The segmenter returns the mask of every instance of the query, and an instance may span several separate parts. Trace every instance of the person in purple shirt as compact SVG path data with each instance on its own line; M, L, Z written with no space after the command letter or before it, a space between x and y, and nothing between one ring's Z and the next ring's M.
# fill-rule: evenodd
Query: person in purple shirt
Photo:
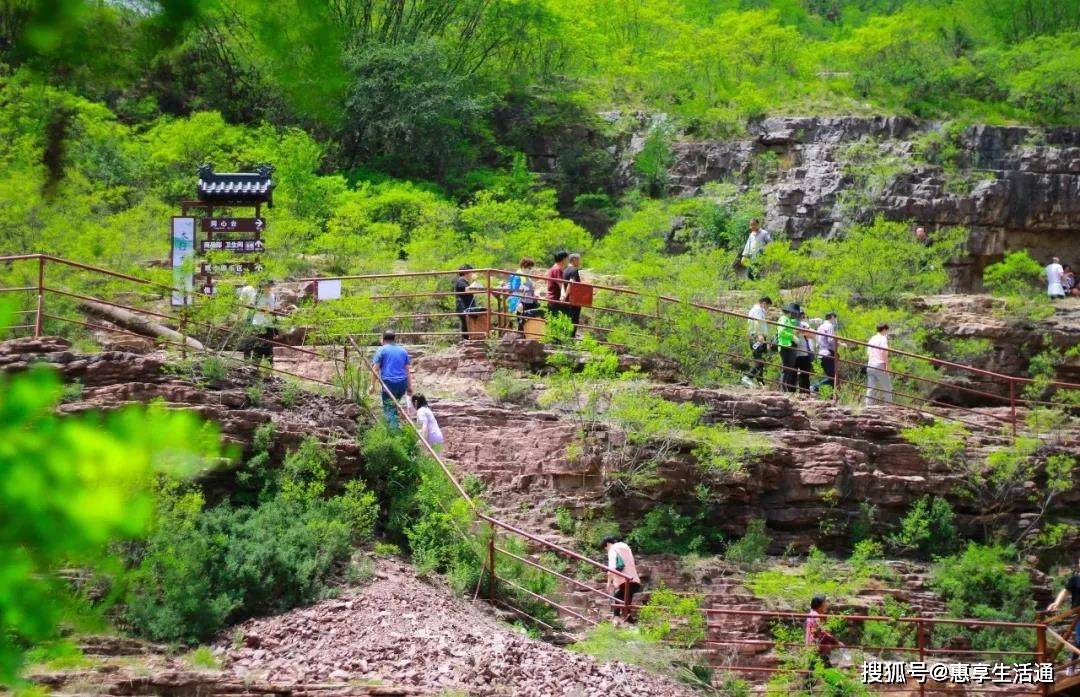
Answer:
M376 378L380 378L385 386L381 391L384 416L389 426L395 429L399 428L397 405L398 401L407 394L413 394L410 366L410 359L407 350L396 343L396 334L391 330L385 330L382 337L382 345L375 354L372 363Z

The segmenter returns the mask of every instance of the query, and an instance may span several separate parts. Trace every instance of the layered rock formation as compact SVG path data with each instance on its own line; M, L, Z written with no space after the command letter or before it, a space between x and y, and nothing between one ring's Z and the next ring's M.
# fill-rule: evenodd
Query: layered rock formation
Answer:
M936 134L944 125L900 117L771 117L750 123L745 138L714 141L679 141L672 146L671 194L698 194L707 182L761 183L766 205L766 228L794 241L837 233L845 217L841 193L855 191L859 198L859 218L870 219L877 215L924 225L931 232L940 226L970 227L969 258L954 270L957 289L979 289L982 269L1010 250L1027 249L1044 263L1054 253L1069 262L1080 260L1080 128L1042 129L975 125L958 134ZM862 140L878 150L883 160L891 158L897 171L875 191L870 191L845 168L846 149ZM611 176L611 189L619 193L638 184L632 159L645 141L638 135L615 140L609 148L619 156ZM946 163L931 163L917 156L917 143L930 137L948 140L958 154ZM543 151L559 149L538 140L531 161L538 170L557 176L561 166ZM778 172L761 172L757 160L767 154L778 166ZM651 120L641 117L641 128L647 130Z

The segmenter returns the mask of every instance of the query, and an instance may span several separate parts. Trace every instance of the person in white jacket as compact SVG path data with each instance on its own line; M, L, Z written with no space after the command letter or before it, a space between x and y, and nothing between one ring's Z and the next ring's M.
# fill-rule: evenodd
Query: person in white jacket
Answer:
M771 234L766 230L760 228L760 222L756 217L750 221L750 232L742 250L740 258L741 265L747 269L747 277L754 281L757 277L752 265L756 258L764 248L771 240Z
M436 451L440 451L445 441L442 432L425 396L419 392L411 396L412 406L416 411L416 422L422 439Z

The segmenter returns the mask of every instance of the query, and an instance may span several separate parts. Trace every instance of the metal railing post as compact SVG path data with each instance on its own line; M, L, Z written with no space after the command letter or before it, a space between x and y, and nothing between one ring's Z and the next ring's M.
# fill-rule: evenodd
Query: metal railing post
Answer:
M1010 399L1010 416L1012 433L1012 437L1015 442L1017 434L1017 418L1016 405L1015 384L1015 380L1010 377L1009 381Z
M486 303L487 323L487 330L486 334L490 334L494 325L493 326L492 319L493 315L492 310L492 305L493 301L491 269L489 268L485 270L486 278L486 283L485 281L487 301Z
M496 569L495 565L496 543L496 530L494 524L489 521L488 557L489 579L489 586L488 591L489 601L495 602L496 597Z
M187 358L188 338L186 332L186 325L188 312L186 304L180 311L180 318L179 329L181 336L181 351L182 359L186 360Z
M1037 663L1042 664L1047 662L1046 624L1040 624L1036 629L1036 643ZM1049 685L1044 682L1041 685L1041 690L1043 695L1047 695L1049 690Z
M34 332L34 338L40 338L43 330L44 308L44 298L45 288L44 284L45 268L46 260L44 255L38 257L39 262L37 290L37 299Z
M925 663L925 659L926 641L924 624L921 619L916 619L917 637L917 645L920 663ZM919 683L919 691L920 697L925 696L925 681Z
M839 404L839 394L841 381L840 372L842 363L839 358L839 342L837 342L833 353L834 371L832 395L831 395L833 403L837 405Z

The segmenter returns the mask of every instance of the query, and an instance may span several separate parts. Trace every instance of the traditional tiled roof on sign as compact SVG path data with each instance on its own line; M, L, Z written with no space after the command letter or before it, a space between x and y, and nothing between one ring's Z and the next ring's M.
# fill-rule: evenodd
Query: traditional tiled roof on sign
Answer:
M199 167L198 198L202 201L229 203L266 203L272 208L272 194L275 184L271 178L272 168L266 165L260 166L254 173L214 173L212 165L207 164Z

